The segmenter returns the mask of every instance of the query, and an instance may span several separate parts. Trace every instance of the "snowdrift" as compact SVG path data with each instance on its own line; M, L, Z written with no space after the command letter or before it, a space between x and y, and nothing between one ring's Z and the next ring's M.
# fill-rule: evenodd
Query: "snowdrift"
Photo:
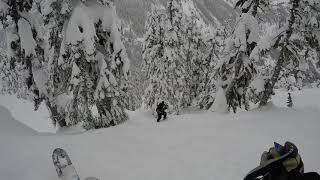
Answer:
M17 121L13 119L11 113L4 107L0 105L0 137L1 135L1 134L18 135L22 136L29 135L35 135L37 134L36 131L30 128L22 123Z

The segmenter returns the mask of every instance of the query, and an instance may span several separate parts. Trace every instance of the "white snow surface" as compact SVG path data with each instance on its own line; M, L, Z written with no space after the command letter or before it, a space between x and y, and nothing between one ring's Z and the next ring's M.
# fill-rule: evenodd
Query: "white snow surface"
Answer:
M76 169L81 179L91 176L95 176L102 180L180 180L216 180L241 180L249 170L258 165L261 152L268 149L276 141L283 143L287 140L294 142L298 147L305 164L305 171L320 171L319 161L320 141L318 140L320 133L320 104L319 99L320 89L309 89L301 91L296 91L291 94L295 105L293 109L285 108L286 91L278 91L273 101L275 105L270 105L264 108L235 114L221 114L208 111L185 111L178 116L170 115L168 120L157 124L150 112L143 111L129 112L130 120L118 126L110 128L69 135L63 134L43 134L15 133L27 131L25 126L20 130L8 125L8 122L17 123L4 108L0 106L0 162L5 162L0 165L1 179L16 180L58 180L51 158L51 154L54 148L61 147L67 150ZM28 112L24 115L28 118Z
M2 136L6 134L25 135L35 135L37 132L22 123L18 121L14 120L9 110L4 107L0 105L0 124L1 122L0 129L0 136Z
M18 20L18 22L20 41L21 39L21 48L25 50L25 56L28 56L32 54L36 54L35 50L36 46L36 43L34 39L33 40L33 36L30 24L29 23L29 22L22 18Z
M215 100L211 108L211 111L215 112L226 113L228 108L226 97L224 90L222 87L220 87L217 92L215 96Z
M93 21L91 21L89 16L88 15L86 7L81 3L79 3L74 9L71 18L70 18L66 33L66 42L75 45L79 44L78 43L83 41L85 49L87 54L93 54L94 52L94 38L96 34L96 33Z
M41 96L42 95L46 95L48 94L47 85L46 85L48 81L49 77L49 72L48 74L47 69L43 68L33 68L33 72L34 80L39 90Z
M7 14L7 13L9 9L9 5L8 7L7 2L0 0L0 13Z
M259 28L257 20L252 15L245 13L243 13L239 18L237 26L235 32L235 43L236 47L240 47L240 50L245 50L247 45L247 42L248 40L248 43L257 42L259 41L259 34L258 32ZM246 33L249 32L250 32L248 39L246 40Z
M53 132L55 131L52 124L50 123L51 121L49 117L49 113L45 106L43 104L39 107L38 111L34 111L34 107L32 103L26 100L22 100L17 98L14 95L4 96L0 94L0 106L4 107L10 111L13 118L31 127L37 131L46 132ZM5 129L4 125L2 123L2 119L6 120L7 116L0 113L0 126L4 129ZM1 134L1 129L0 132Z
M264 91L265 89L265 80L263 78L259 77L258 77L254 79L249 86L249 88L250 88L256 91L256 93L259 93Z

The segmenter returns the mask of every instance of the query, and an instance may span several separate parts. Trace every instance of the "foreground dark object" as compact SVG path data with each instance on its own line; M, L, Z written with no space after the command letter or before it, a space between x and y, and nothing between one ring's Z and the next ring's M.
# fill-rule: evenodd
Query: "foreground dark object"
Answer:
M244 180L258 180L256 179L265 180L320 180L319 174L315 172L304 173L304 166L298 151L297 147L292 143L286 141L285 146L278 147L276 142L274 148L270 148L269 152L264 152L261 158L261 162L259 166L248 173ZM264 159L267 158L267 161Z

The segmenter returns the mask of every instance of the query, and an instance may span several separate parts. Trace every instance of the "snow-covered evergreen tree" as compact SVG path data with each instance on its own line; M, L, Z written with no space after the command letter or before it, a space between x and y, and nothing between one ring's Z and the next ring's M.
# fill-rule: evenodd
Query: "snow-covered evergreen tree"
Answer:
M320 28L320 15L319 10L320 6L320 2L315 0L304 0L303 3L304 10L303 11L305 23L306 27L300 27L305 29L305 31L303 31L305 38L305 39L309 46L315 50L316 51L315 66L320 69L320 38L319 34Z
M304 18L303 17L303 22L300 27L301 29L301 36L303 36L306 45L302 45L304 46L304 51L302 55L306 62L308 69L305 70L300 72L306 77L305 80L306 81L310 83L318 81L320 78L320 34L319 36L320 28L320 3L319 1L309 0L305 0L302 5Z
M267 80L263 94L260 102L260 106L263 106L267 104L269 99L273 93L273 90L275 86L282 74L287 74L286 71L294 75L298 83L301 84L301 82L304 77L302 72L308 70L308 58L304 57L309 48L316 48L316 43L310 42L310 38L316 36L312 34L316 31L313 29L315 24L318 24L317 18L318 12L312 13L317 6L319 6L319 2L311 0L292 0L289 2L290 6L290 15L287 21L287 25L279 32L281 33L276 34L274 42L271 43L271 48L279 49L280 54L272 74L271 78Z
M287 107L292 108L293 106L293 102L291 93L289 91L287 101Z
M48 84L47 82L48 89L49 103L45 103L50 110L51 116L54 125L61 127L67 126L71 126L77 123L78 121L73 123L67 122L67 112L64 111L64 109L72 98L71 96L66 96L67 92L66 88L68 87L70 79L71 73L71 67L66 64L62 64L62 54L65 50L65 33L68 20L71 16L72 10L72 6L71 1L64 0L60 0L52 1L46 0L40 2L39 7L44 20L44 24L47 31L47 48L48 54L46 60L48 63Z
M202 100L205 95L209 90L210 72L212 71L214 63L218 60L216 52L215 40L214 27L210 27L203 23L199 14L195 8L189 8L189 15L186 15L184 25L185 33L183 49L185 59L186 75L186 93L187 99L185 99L188 106L193 105L201 105ZM189 1L188 3L193 3Z
M126 99L126 109L133 111L137 110L138 109L142 106L142 98L144 93L143 90L143 81L144 79L142 73L140 69L135 69L130 71L130 78L128 83L128 87Z
M269 5L270 1L268 0L238 0L236 3L236 7L241 7L241 12L244 13L248 13L255 17L258 15L258 11L261 10L262 10Z
M148 83L145 93L145 103L147 107L155 109L155 107L161 100L166 101L173 110L178 114L183 104L182 100L183 100L185 89L185 68L184 59L182 51L182 43L183 35L181 30L182 26L182 7L180 2L175 0L170 0L167 5L166 11L158 7L153 7L146 26L147 32L145 37L145 41L143 53L144 65L144 69Z
M210 29L214 28L206 25L201 18L194 5L192 5L192 1L180 2L181 1L168 0L166 11L159 7L157 12L161 14L162 19L161 23L155 21L156 17L160 15L153 12L149 16L150 18L147 24L147 32L144 49L145 69L149 85L147 89L145 98L147 106L155 108L155 105L159 102L154 100L157 96L161 100L167 101L174 109L175 112L179 113L180 109L189 106L193 106L197 105L203 107L208 97L212 92L215 87L212 79L214 67L218 59L217 54L219 49L216 31ZM166 97L155 94L160 94L158 89L165 89ZM164 30L164 35L160 37L160 33L156 33L155 29ZM156 54L160 59L162 58L161 62L152 57ZM153 73L158 71L161 66L165 68L158 73L154 74ZM159 88L153 84L162 84L163 88ZM182 3L189 4L185 8ZM163 48L163 55L160 50L159 47ZM151 77L150 73L157 77ZM154 37L159 40L154 41ZM158 82L160 78L162 83ZM155 52L161 52L157 54Z
M225 90L226 98L229 106L229 110L231 107L235 113L237 109L243 105L248 109L248 101L246 96L246 92L249 85L256 73L256 69L254 61L250 58L252 51L255 47L259 39L259 26L258 21L256 17L258 12L258 8L265 5L267 1L263 0L239 0L236 5L242 9L242 13L238 19L235 29L231 37L227 41L223 60L220 64L218 73L222 82L222 86Z
M9 0L11 1L4 0L0 0L0 17L1 25L5 30L7 38L6 52L8 56L1 63L1 68L4 74L3 79L4 83L5 93L14 93L18 95L18 97L24 98L33 101L35 105L36 110L41 102L46 99L46 90L45 86L46 80L46 74L43 74L46 65L45 58L45 51L44 47L45 45L42 28L41 16L37 7L33 1Z
M84 1L58 0L26 1L12 0L14 1L1 0L1 8L0 19L6 30L8 39L7 47L8 61L1 66L9 69L10 74L19 73L16 87L20 89L20 81L25 82L29 92L31 92L37 107L43 99L50 111L53 122L60 126L71 126L81 122L85 128L100 128L118 124L127 119L124 109L129 67L129 61L127 57L126 50L122 42L118 27L119 23L113 2L108 0L90 0Z
M126 109L133 111L137 110L137 109L141 108L143 101L142 103L142 99L144 92L144 78L142 70L141 72L142 60L142 42L137 39L137 35L135 33L132 28L132 22L123 20L121 22L121 28L122 40L125 46L125 47L129 47L131 48L127 48L127 54L131 61L130 70L130 74L128 82L128 88L126 94Z
M146 27L147 31L144 38L143 53L143 58L144 62L143 69L147 80L146 85L147 86L145 91L144 102L148 108L155 108L158 103L162 100L168 100L169 98L168 94L169 84L165 81L167 81L167 68L164 63L165 59L163 58L164 54L164 46L165 44L164 39L164 35L165 31L164 29L166 21L166 16L165 11L161 8L156 6L152 6L151 10L148 14L148 19L146 23Z
M182 48L183 48L183 52L185 57L185 69L186 75L185 77L186 81L186 85L185 104L186 105L190 106L193 100L196 98L198 90L199 81L197 81L199 76L201 72L200 70L201 62L205 55L201 52L200 47L204 45L203 40L201 36L202 35L197 24L198 19L193 11L191 11L191 16L187 18L185 18L184 27L184 40Z
M183 51L183 43L185 42L183 32L182 30L184 25L185 19L183 12L181 1L177 0L169 0L167 4L167 18L165 32L165 36L164 57L167 62L168 74L167 72L168 81L170 88L172 88L169 92L169 97L170 97L169 101L173 108L178 115L180 110L183 106L186 106L184 99L186 90L186 71L185 57Z
M59 63L63 66L68 66L72 69L68 87L70 92L66 92L73 97L65 110L67 113L67 123L74 124L78 121L82 121L87 129L94 128L100 128L118 124L127 119L127 116L124 110L125 106L125 99L129 67L129 62L124 45L122 44L118 27L119 23L116 14L114 4L110 1L98 1L92 0L84 2L79 1L74 7L70 18L65 30L65 36L63 42L66 42L62 46L62 59Z
M213 103L214 102L217 84L216 68L217 64L220 59L220 55L223 48L224 42L224 33L221 28L222 27L218 27L217 29L212 32L210 31L206 33L205 42L206 48L205 55L202 60L200 66L201 67L199 70L200 75L198 78L198 86L197 105L202 109L208 109Z
M153 6L148 16L149 18L146 25L147 32L145 36L143 51L144 66L143 70L146 76L147 82L145 93L144 102L148 108L155 110L157 104L159 104L161 100L165 101L171 105L170 99L174 89L169 82L169 67L172 63L165 58L165 48L166 44L165 37L166 29L168 21L168 17L165 10L160 6Z

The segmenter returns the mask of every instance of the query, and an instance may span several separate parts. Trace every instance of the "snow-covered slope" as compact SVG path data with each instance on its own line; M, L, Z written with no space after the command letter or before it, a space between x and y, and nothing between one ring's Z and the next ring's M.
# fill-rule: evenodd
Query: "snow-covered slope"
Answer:
M0 136L8 135L15 136L17 135L22 136L31 135L35 135L37 134L36 131L27 126L20 122L14 119L8 109L0 105Z
M123 28L127 31L124 35L124 37L130 44L124 43L127 48L127 52L132 64L132 69L138 69L140 72L142 60L142 48L141 39L144 35L145 31L145 24L147 17L147 13L151 8L151 4L161 4L165 7L168 0L117 0L115 2L118 16L120 17L123 23ZM231 22L234 22L236 18L236 12L230 2L233 1L225 0L183 0L182 3L194 6L197 10L201 16L204 22L213 26L213 27L217 27L217 24L223 23L227 19L232 19ZM187 3L187 1L192 1L195 3Z
M156 3L160 3L165 6L168 0L147 0L149 1L143 0L117 0L116 3L118 16L127 22L132 23L132 28L135 33L141 37L145 31L144 28L144 21L145 23L147 13L150 9L151 4ZM204 20L209 24L215 25L217 22L223 23L225 19L231 18L236 19L236 13L231 4L231 0L193 0L196 6L199 10Z
M1 179L16 180L58 180L56 173L51 160L51 154L54 148L61 147L68 151L79 174L82 179L89 176L95 176L103 180L209 180L241 180L249 170L253 168L259 163L260 153L277 141L282 143L287 140L294 142L298 146L305 165L305 171L320 171L319 160L320 143L318 139L320 135L320 103L317 98L320 94L320 89L312 89L301 92L295 92L293 96L296 107L292 109L271 105L261 110L256 110L234 114L221 114L209 112L189 111L179 116L170 116L168 120L157 124L154 117L149 112L139 111L130 113L130 120L119 126L111 128L74 135L53 135L19 136L4 134L0 134L0 169ZM3 122L11 118L3 107L0 113L1 120L0 125L1 129L12 130L14 127L8 127ZM286 98L286 92L279 92L274 101L278 105L282 105Z
M31 127L37 131L44 132L55 132L55 130L52 125L49 117L49 113L44 104L39 107L38 111L34 111L34 107L32 102L26 100L20 99L19 99L13 95L9 95L5 96L0 94L0 106L4 107L10 111L14 119L18 120L24 124ZM2 118L2 114L0 114L0 119Z

